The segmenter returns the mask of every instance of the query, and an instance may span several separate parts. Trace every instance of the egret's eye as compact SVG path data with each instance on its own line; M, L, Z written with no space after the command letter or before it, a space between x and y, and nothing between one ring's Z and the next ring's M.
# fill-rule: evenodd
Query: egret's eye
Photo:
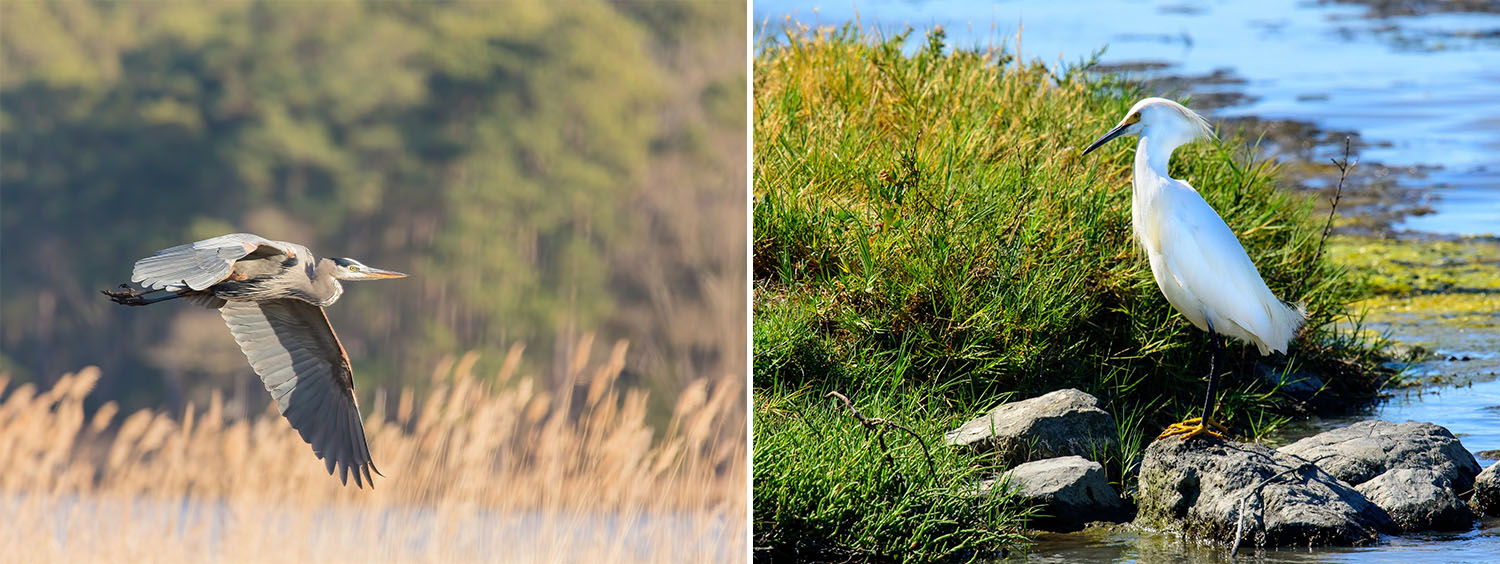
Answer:
M1139 112L1133 113L1127 118L1126 123L1133 124L1139 122L1141 118Z

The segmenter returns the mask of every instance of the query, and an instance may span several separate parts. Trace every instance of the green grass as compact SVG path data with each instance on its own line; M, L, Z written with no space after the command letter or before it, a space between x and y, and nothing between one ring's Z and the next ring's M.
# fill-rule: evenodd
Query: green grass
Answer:
M1144 92L1114 76L1018 63L999 50L945 50L939 34L913 55L901 52L906 37L878 38L850 27L819 32L793 28L782 42L759 50L754 68L754 514L756 546L768 553L808 557L873 556L922 560L989 553L1024 544L1024 507L1005 496L969 497L978 480L1004 469L943 446L941 433L1007 399L1029 397L1068 386L1096 394L1119 421L1122 449L1107 462L1111 478L1128 491L1144 440L1201 406L1208 359L1205 336L1168 307L1131 238L1129 188L1132 142L1117 142L1083 158L1078 150L1111 127ZM1336 332L1333 322L1361 292L1340 267L1325 260L1312 264L1322 226L1306 202L1275 189L1275 168L1251 158L1237 138L1187 146L1176 153L1172 174L1193 183L1236 232L1272 290L1284 300L1304 303L1313 319L1282 365L1312 369L1331 383L1327 392L1364 400L1383 382L1373 371L1378 351L1351 331ZM1291 412L1291 406L1252 375L1259 356L1236 342L1219 365L1227 370L1218 414L1243 435L1257 437ZM910 426L931 451L933 474L918 440L897 429L884 434L889 455L837 400L824 398L830 390L846 394L864 415Z

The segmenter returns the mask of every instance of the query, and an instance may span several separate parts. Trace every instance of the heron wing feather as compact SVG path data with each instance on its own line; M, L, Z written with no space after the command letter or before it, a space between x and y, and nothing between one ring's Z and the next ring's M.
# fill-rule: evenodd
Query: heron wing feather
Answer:
M260 302L230 301L221 309L221 313L244 354L278 404L278 409L325 464L330 475L338 469L345 484L350 466L355 470L356 484L362 486L361 476L368 477L374 468L355 397L349 361L322 308L296 299L280 299Z
M269 240L249 233L235 233L161 250L136 262L131 280L151 289L185 286L193 290L202 290L220 282L230 276L235 262L248 256L267 256L295 254L288 244Z

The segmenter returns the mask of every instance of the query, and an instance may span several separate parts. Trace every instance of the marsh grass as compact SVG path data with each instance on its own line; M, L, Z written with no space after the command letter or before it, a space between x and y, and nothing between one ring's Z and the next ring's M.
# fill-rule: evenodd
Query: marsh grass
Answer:
M627 347L619 342L600 366L584 366L590 347L585 339L567 370L575 383L554 394L538 388L532 377L516 375L521 348L514 348L494 377L474 374L475 353L446 361L433 372L431 393L418 399L410 389L365 404L366 430L379 469L373 490L343 486L327 474L302 440L271 407L252 421L226 419L218 395L205 410L173 414L147 410L122 415L108 402L86 417L83 403L101 374L92 367L61 377L53 388L41 391L29 384L7 390L0 408L0 498L8 523L0 537L12 557L28 561L314 561L557 561L716 561L744 554L744 388L737 377L695 380L682 393L665 430L646 426L646 393L617 383Z
M866 432L822 397L830 390L845 393L863 413L908 424L940 448L943 432L1005 400L1073 386L1097 395L1119 423L1123 449L1107 459L1109 478L1129 490L1142 446L1165 425L1200 408L1208 359L1205 336L1168 308L1130 234L1130 143L1120 141L1084 158L1078 150L1111 127L1144 92L1115 76L1015 60L1002 49L948 49L939 30L914 51L906 49L908 36L873 37L852 26L814 30L792 24L781 38L757 51L754 74L754 518L756 547L769 553L849 553L921 559L996 550L1022 542L1020 506L1000 496L976 498L958 493L997 469L978 457L936 448L937 478L925 477L918 444L894 433L891 460L871 451ZM1274 370L1311 369L1330 382L1326 392L1358 403L1371 397L1384 377L1373 370L1380 354L1356 332L1338 331L1332 323L1360 291L1338 265L1313 258L1322 226L1305 200L1275 188L1275 168L1232 138L1184 146L1174 158L1172 175L1191 181L1234 230L1275 294L1306 306L1312 319L1287 356L1270 359ZM1228 372L1217 412L1242 434L1260 435L1297 408L1255 377L1259 356L1236 342L1219 365Z

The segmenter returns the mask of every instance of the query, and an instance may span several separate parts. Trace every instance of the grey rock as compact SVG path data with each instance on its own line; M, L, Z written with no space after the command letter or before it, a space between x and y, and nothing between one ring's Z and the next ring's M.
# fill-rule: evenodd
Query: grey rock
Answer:
M1397 424L1385 421L1364 421L1350 426L1328 431L1283 447L1279 451L1312 461L1331 474L1352 485L1359 485L1390 470L1406 468L1433 470L1448 479L1456 491L1466 497L1473 487L1473 480L1480 470L1476 460L1448 430L1430 423L1410 422Z
M1035 460L1069 456L1079 456L1096 461L1109 453L1118 451L1117 431L1113 417L1098 407L1097 398L1075 389L1064 389L1026 400L1004 404L946 434L947 444L967 447L978 452L994 452L1001 464L1007 466Z
M1040 506L1040 515L1031 521L1031 526L1038 529L1059 532L1078 531L1093 522L1119 523L1131 520L1130 509L1106 480L1101 464L1076 456L1070 456L1036 461L1020 465L1006 473L1001 481L1006 484L1019 496ZM985 489L994 485L993 481L981 487Z
M1410 532L1430 530L1461 531L1473 528L1474 515L1455 492L1450 481L1441 474L1429 469L1400 468L1388 471L1355 487L1362 494L1374 504L1385 510L1401 531Z
M1500 517L1500 463L1490 465L1476 477L1470 504L1475 512L1494 517Z
M1225 543L1261 546L1363 545L1377 541L1380 534L1396 530L1388 515L1351 487L1306 462L1263 446L1208 439L1182 440L1171 438L1154 442L1147 448L1139 473L1137 525Z

